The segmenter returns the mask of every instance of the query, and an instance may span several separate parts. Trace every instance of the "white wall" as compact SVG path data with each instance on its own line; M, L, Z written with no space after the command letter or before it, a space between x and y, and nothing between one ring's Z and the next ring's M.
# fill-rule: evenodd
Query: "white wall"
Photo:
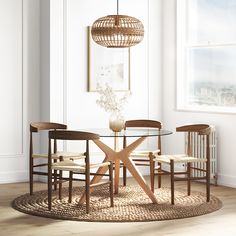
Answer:
M51 106L50 113L51 118L62 121L68 124L70 128L91 128L108 127L109 114L102 110L95 102L98 97L97 93L91 92L87 92L88 69L88 57L87 48L88 44L87 33L87 26L91 25L97 18L116 12L116 2L105 0L98 1L94 0L70 0L60 1L51 0L51 7L50 14L51 36L50 40L51 50L54 49L50 59L51 67L51 77L50 102ZM131 87L132 95L124 111L126 119L137 118L146 118L161 119L161 54L159 53L161 50L161 1L151 0L129 0L125 1L120 1L120 14L128 14L139 18L143 23L145 27L145 37L143 42L131 49ZM152 27L153 31L149 31L150 27ZM55 51L55 44L57 47ZM63 58L63 60L57 58Z
M163 105L164 103L163 116L164 124L174 131L176 126L186 123L207 123L216 125L218 136L218 183L223 185L236 187L236 160L235 156L236 152L235 138L236 128L235 123L236 115L229 114L231 115L216 113L210 113L190 112L176 111L175 107L176 101L176 58L175 54L176 48L176 23L175 4L175 0L169 0L167 1L163 1L163 84L164 88L163 93ZM165 148L165 152L176 152L178 153L183 151L183 141L177 134L166 137Z
M88 66L87 57L87 26L91 25L97 18L110 14L115 13L116 5L116 1L104 0L97 1L95 0L67 0L67 29L66 33L67 37L67 47L66 54L67 60L66 73L66 83L67 89L66 94L67 98L66 111L66 119L68 124L73 128L86 127L108 127L109 114L105 112L95 103L98 96L96 93L87 92L87 70ZM132 95L125 109L125 118L161 118L160 113L154 112L150 114L149 99L160 101L161 96L152 89L155 86L150 86L152 81L158 89L160 86L160 66L154 66L150 64L149 53L149 1L143 0L128 0L124 1L120 1L120 14L127 14L132 15L140 19L144 23L145 29L145 36L144 41L131 49L131 87ZM158 41L155 48L157 50L155 56L153 49L151 62L156 61L156 65L160 65L158 62L159 58L158 50L161 47ZM158 103L155 103L155 111L160 110ZM153 72L149 70L149 66L157 73L155 78ZM157 30L153 34L156 38ZM86 101L86 107L82 104ZM155 19L159 17L157 13ZM99 114L99 116L94 116L94 114ZM158 28L158 22L155 26ZM152 77L148 76L150 72ZM159 13L157 8L156 12Z
M50 73L51 69L50 56L50 1L46 0L41 0L40 3L40 70L41 74L40 79L41 77L40 84L40 101L41 99L40 107L41 115L40 119L43 121L47 121L50 120Z
M1 113L0 156L1 165L0 166L0 183L23 181L28 180L28 133L30 120L39 120L39 108L40 100L39 91L40 84L39 80L40 76L39 59L39 0L0 0L0 49L1 53L0 58L0 101Z
M11 64L6 61L6 72L9 76L8 80L1 79L2 87L4 92L1 98L1 109L6 115L0 119L2 124L8 123L8 127L4 125L1 140L2 146L0 152L1 163L0 170L0 182L2 183L28 180L28 147L29 123L38 120L44 121L48 120L66 123L72 128L108 127L108 115L96 105L96 93L87 93L87 26L100 16L116 12L116 3L108 0L99 1L93 0L86 1L82 0L14 0L14 13L12 9L6 10L11 1L5 0L0 0L1 10L10 15L2 16L1 22L9 25L8 16L12 19L13 27L7 26L0 33L5 36L4 40L10 44L1 43L2 47L9 51L13 46L18 48L18 53ZM120 13L133 15L142 20L145 26L145 38L143 42L131 50L131 89L133 94L125 111L125 118L151 118L161 120L161 65L160 61L161 41L161 1L151 0L129 0L120 2ZM45 141L41 138L41 150ZM5 62L5 57L0 60ZM16 76L11 72L16 71ZM8 132L9 138L5 137ZM154 28L149 31L150 27ZM9 112L13 111L14 115Z
M49 0L14 0L14 14L6 10L11 2L7 0L0 0L1 8L1 25L13 23L13 27L5 26L0 28L1 39L0 44L1 52L8 51L14 46L20 49L11 62L1 54L1 68L0 72L1 94L1 124L8 124L1 127L0 168L0 183L12 182L28 180L28 134L29 122L40 120L49 120L68 123L70 128L91 127L106 127L108 123L108 115L96 105L96 93L87 93L87 48L86 27L91 24L97 18L103 15L110 14L115 11L115 2L108 0ZM218 132L218 167L219 183L225 185L236 187L235 174L236 163L234 155L236 147L234 143L234 135L235 131L234 125L235 115L175 111L175 95L176 91L175 68L176 61L175 56L175 0L166 1L156 0L120 0L120 12L125 14L134 15L145 23L145 41L131 49L131 89L133 94L125 112L126 119L133 118L150 118L162 120L166 128L174 131L175 127L186 122L206 122L216 125ZM182 152L183 144L178 135L175 134L164 138L164 152ZM19 81L23 82L16 86ZM8 59L12 57L7 54Z
M102 110L96 103L99 94L92 92L87 92L88 72L88 48L87 27L91 25L98 17L116 13L116 1L104 0L50 0L50 7L50 93L50 120L67 123L69 127L73 129L90 128L108 127L109 118L109 114ZM143 22L145 29L145 36L143 41L131 49L131 89L132 95L124 110L125 119L141 118L162 119L162 105L161 58L161 0L120 0L119 9L120 14L125 14L133 16L139 19ZM113 140L105 140L109 143L113 146Z

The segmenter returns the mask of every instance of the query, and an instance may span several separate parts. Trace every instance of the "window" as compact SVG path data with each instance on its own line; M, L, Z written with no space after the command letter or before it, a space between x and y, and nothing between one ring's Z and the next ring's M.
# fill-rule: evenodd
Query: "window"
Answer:
M177 0L177 109L224 112L236 112L236 21L236 0Z

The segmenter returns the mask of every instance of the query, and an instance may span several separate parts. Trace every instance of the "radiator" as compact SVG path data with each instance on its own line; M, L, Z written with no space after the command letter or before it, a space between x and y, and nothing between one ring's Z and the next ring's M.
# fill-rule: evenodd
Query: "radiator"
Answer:
M217 137L216 130L215 126L211 125L210 144L210 162L211 171L210 175L211 179L211 183L213 183L217 186ZM199 135L196 133L191 133L190 139L191 141L192 146L191 155L198 158L205 158L206 156L206 137L201 135ZM205 174L203 172L195 170L193 170L192 175L195 177L201 177ZM198 168L202 168L205 163L193 163L193 166ZM187 135L186 133L185 140L185 146L187 149Z

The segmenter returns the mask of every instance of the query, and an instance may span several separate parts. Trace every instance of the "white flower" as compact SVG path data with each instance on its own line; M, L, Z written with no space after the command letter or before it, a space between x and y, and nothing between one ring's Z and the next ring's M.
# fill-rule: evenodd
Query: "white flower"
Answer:
M100 94L100 98L96 100L96 103L107 112L114 113L121 113L124 107L124 104L127 103L127 100L130 95L130 92L126 92L123 96L119 96L116 94L115 93L111 86L110 87L108 83L105 83L105 85L103 85L99 83L97 83L97 92Z

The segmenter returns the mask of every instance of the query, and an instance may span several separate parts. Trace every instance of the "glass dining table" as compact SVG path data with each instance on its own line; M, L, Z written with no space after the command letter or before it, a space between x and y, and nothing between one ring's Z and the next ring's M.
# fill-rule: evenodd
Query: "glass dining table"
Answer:
M101 139L93 141L105 154L104 162L111 161L111 160L115 163L115 167L114 186L115 193L118 193L119 184L120 162L123 162L123 164L129 171L132 176L137 182L153 203L157 203L157 199L151 190L137 167L134 163L131 158L129 158L131 152L135 150L147 137L159 136L163 136L172 134L172 131L162 129L160 130L148 128L130 128L126 130L122 130L121 132L114 132L107 128L103 128L99 129L86 129L86 132L90 132L98 134L102 138L114 138L114 149L105 144ZM118 144L119 138L125 138L123 137L133 138L131 143L125 147L119 148ZM98 174L103 174L107 172L108 168L107 166L102 166L97 171ZM103 175L94 176L94 177L91 181L92 184L99 182ZM81 205L85 200L85 195L82 196L79 202Z

